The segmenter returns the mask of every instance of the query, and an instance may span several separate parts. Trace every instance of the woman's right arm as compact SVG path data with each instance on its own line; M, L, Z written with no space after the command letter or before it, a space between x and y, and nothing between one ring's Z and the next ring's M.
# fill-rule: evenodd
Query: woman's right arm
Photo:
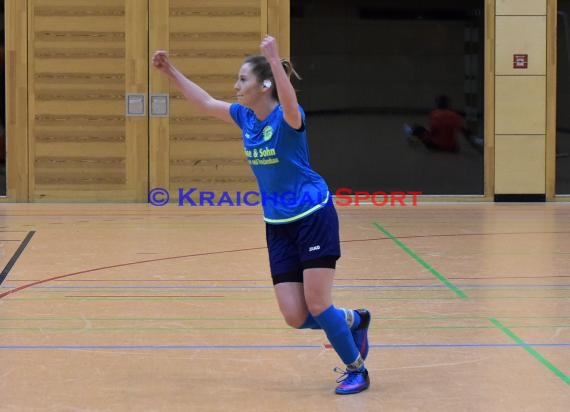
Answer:
M182 93L189 102L192 107L200 113L205 115L214 117L229 123L234 123L229 111L230 103L215 99L203 89L183 75L170 61L166 52L159 50L154 53L152 60L153 66L161 72L167 75L174 84L177 89Z

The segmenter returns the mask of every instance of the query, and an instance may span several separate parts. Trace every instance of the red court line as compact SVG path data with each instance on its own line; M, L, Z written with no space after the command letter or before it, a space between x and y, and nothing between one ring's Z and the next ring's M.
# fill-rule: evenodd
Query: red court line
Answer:
M260 278L258 279L245 279L237 280L233 279L229 280L213 279L138 279L134 280L138 283L141 282L176 282L180 283L209 282L221 282L225 283L230 282L253 282L266 281L268 278ZM80 282L127 282L132 283L134 279L126 279L77 279L69 280L67 281ZM37 282L39 279L12 279L11 282Z
M220 295L212 295L208 296L198 295L137 295L78 295L69 295L65 298L121 298L119 299L126 298L223 298L226 296Z
M220 254L238 252L258 250L265 250L266 246L261 247L250 248L213 252L208 252L178 256L162 258L151 259L107 266L85 270L67 274L52 277L27 284L0 294L0 299L10 295L40 284L46 283L82 274L108 269L161 261L203 256ZM452 234L430 235L400 236L400 239L436 237L453 237L476 236L511 235L532 234L530 235L542 234L566 234L570 233L565 231L557 231L553 232L523 232L501 233L472 233ZM381 238L356 239L341 241L342 243L360 242L382 240L392 240L386 237ZM452 279L464 279L468 280L483 279L492 279L494 278L449 278ZM392 280L404 280L402 279L389 279Z
M264 282L269 278L247 279L220 279L216 278L214 279L136 279L136 282L173 282L184 283L213 282L230 283L234 282L238 283L251 282ZM449 277L449 279L460 280L488 280L521 279L537 279L560 278L570 278L570 275L539 275L535 276L520 276L466 277ZM433 278L401 278L381 277L359 278L337 277L334 280L341 281L383 281L387 282L396 281L412 281L416 282L427 281L433 281ZM78 282L132 282L132 279L75 279L67 281ZM11 279L10 282L37 282L37 279Z
M79 213L51 214L27 214L11 213L10 211L6 211L2 216L9 217L22 217L27 218L32 217L37 218L62 217L73 217L92 218L87 222L91 222L95 220L100 221L107 219L111 219L115 220L118 218L128 217L135 218L134 220L139 220L149 218L162 218L175 219L181 217L193 217L197 214L182 214L184 213L162 215L160 214L144 214L136 212L132 213L124 212L126 213L112 214ZM207 213L207 214L199 216L221 216L219 215L227 216L227 212L222 211L216 212L212 210ZM252 211L251 213L232 212L232 216L258 216L258 214Z
M257 247L255 248L250 248L230 250L214 252L207 252L170 257L158 258L112 265L90 269L52 277L29 283L0 294L0 299L4 298L12 294L19 292L28 288L53 281L75 276L86 273L90 273L103 270L136 265L161 261L180 259L194 257L213 255L219 254L241 252L265 249L267 247Z

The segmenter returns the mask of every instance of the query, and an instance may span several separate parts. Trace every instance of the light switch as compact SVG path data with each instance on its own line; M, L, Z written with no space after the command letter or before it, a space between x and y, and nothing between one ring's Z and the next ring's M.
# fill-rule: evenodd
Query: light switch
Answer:
M126 95L126 116L145 116L145 94L130 93Z
M150 99L150 115L153 117L169 117L169 94L151 94Z

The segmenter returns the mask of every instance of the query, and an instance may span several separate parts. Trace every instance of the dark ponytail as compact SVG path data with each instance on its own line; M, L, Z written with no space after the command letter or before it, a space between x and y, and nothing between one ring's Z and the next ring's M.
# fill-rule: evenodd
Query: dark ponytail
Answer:
M253 55L255 56L250 56L245 59L244 63L249 63L252 71L261 85L264 80L270 80L272 83L272 97L276 100L278 100L278 96L274 78L270 65L266 58L261 55ZM302 80L298 73L294 69L292 63L286 59L281 59L281 64L290 80L291 76L295 76L298 80Z

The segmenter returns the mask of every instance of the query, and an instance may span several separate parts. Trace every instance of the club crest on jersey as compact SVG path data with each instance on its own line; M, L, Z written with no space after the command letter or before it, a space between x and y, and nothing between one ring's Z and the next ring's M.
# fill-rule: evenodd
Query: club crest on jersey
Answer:
M265 142L271 139L271 138L273 134L273 129L272 127L268 125L263 130L263 134L264 140Z

